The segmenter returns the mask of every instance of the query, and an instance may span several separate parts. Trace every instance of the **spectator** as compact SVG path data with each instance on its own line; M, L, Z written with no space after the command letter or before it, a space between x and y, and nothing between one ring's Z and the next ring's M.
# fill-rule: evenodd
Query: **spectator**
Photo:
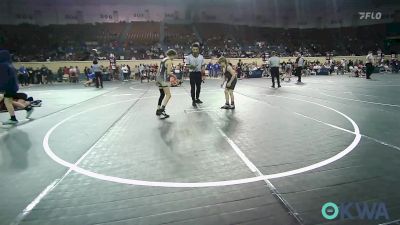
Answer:
M128 73L129 71L127 66L123 64L121 69L123 74L123 77L124 81L128 81Z

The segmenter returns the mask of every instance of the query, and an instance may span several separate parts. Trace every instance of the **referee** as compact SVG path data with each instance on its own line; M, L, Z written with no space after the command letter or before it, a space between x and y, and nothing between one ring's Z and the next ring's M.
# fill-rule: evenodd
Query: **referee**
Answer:
M278 88L280 88L281 87L280 82L279 76L280 58L276 56L276 53L274 52L272 52L272 57L270 58L269 59L270 70L272 78L272 88L275 88L275 79L277 80Z
M203 56L199 53L200 49L200 45L198 43L194 43L193 45L192 43L192 54L188 55L185 62L189 69L190 75L189 74L191 89L191 93L192 103L193 107L196 107L198 103L199 104L203 103L199 98L201 89L202 77L202 73L204 73L204 69L205 65Z

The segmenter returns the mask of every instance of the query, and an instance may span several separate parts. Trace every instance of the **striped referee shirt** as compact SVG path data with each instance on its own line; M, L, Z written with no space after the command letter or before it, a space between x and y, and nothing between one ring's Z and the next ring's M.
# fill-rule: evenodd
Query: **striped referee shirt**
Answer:
M189 69L190 72L201 72L203 64L204 65L205 65L204 61L204 57L201 55L200 54L196 57L195 57L191 54L186 57L185 62L188 65L192 65L196 67L195 69Z

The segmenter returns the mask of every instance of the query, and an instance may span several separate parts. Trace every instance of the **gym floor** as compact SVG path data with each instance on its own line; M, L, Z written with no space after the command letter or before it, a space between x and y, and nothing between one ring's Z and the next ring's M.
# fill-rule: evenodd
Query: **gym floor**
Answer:
M392 74L374 74L372 80L342 76L321 76L303 77L303 84L295 84L295 78L290 82L283 82L280 89L270 88L271 79L250 79L238 81L235 92L236 110L223 110L224 95L220 80L206 80L202 87L201 99L204 103L197 108L191 107L190 88L187 80L181 87L171 88L172 98L165 111L172 117L161 121L155 114L159 92L154 83L126 82L105 82L105 89L86 88L82 85L68 84L24 88L20 91L43 101L42 107L36 107L31 120L10 128L0 127L0 224L59 225L110 224L114 225L131 224L270 224L274 225L315 224L397 224L400 218L399 172L400 168L400 76ZM359 218L327 220L321 215L321 207L328 202L339 203L350 202L385 203L389 219L368 220ZM21 121L25 116L25 111L18 111L17 116ZM0 121L8 119L8 113L0 113Z

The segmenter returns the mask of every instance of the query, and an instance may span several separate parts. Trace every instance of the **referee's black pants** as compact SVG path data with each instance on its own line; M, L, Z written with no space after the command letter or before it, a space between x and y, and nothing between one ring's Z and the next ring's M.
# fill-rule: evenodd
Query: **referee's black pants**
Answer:
M102 73L100 72L95 72L95 76L96 88L99 88L99 85L102 89L103 87L103 82Z
M370 79L370 77L372 74L374 70L374 68L372 64L373 63L368 63L364 64L366 65L366 79Z
M191 93L192 101L199 99L201 89L202 77L201 72L190 72L189 78L190 76Z
M302 71L303 67L299 66L295 69L295 76L299 77L298 78L298 82L301 82Z
M275 87L275 78L277 81L278 87L280 87L279 71L279 67L271 67L270 72L271 72L272 80L272 86Z

